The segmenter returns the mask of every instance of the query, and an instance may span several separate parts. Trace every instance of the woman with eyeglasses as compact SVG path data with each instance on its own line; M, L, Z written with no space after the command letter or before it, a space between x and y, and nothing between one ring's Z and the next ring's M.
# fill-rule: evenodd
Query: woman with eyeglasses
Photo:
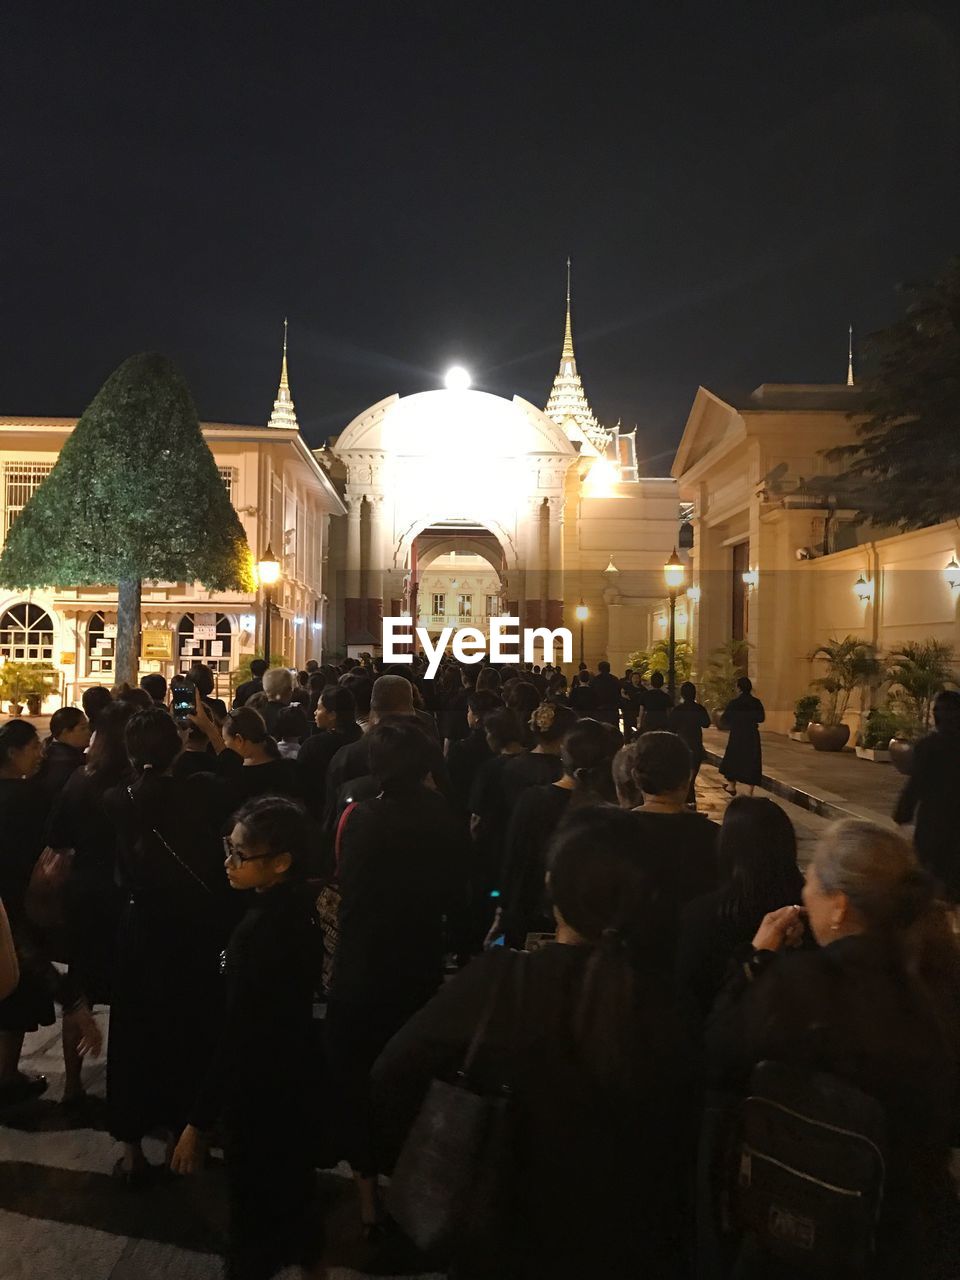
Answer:
M312 1013L315 984L320 972L320 943L313 898L305 883L311 827L302 806L286 798L269 796L252 800L234 816L231 834L224 841L224 867L231 890L245 891L250 905L227 945L224 962L225 1007L217 1043L171 1161L172 1172L188 1174L201 1169L210 1131L219 1118L226 1159L229 1221L226 1275L233 1280L266 1280L287 1264L311 1265L319 1259L319 1240L311 1237L307 1218L314 1194L311 1102L316 1078L312 1049Z
M117 830L117 870L124 897L116 954L107 1060L108 1128L124 1149L113 1175L132 1186L144 1185L151 1172L141 1146L144 1135L157 1129L168 1133L168 1155L188 1116L199 1080L212 1052L222 1001L220 957L238 913L223 877L222 833L232 808L230 787L209 773L178 780L170 772L181 747L180 735L169 713L159 708L134 714L126 726L125 741L133 773L105 796L105 806Z

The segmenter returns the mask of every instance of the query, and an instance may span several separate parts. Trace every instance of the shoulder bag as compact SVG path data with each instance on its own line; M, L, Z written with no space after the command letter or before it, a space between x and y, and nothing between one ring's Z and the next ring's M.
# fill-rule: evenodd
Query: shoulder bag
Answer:
M348 817L357 806L357 802L351 802L343 811L337 825L335 840L335 868L332 880L321 889L316 900L316 913L322 935L322 993L327 996L330 991L335 957L340 935L339 922L341 895L338 882L342 840L343 833Z
M420 1249L447 1258L469 1257L473 1266L479 1258L489 1258L492 1265L505 1246L513 1165L513 1088L510 1070L503 1070L498 1087L481 1089L471 1077L475 1061L506 988L514 986L514 1026L522 1026L523 987L528 956L513 952L490 995L455 1081L433 1080L398 1158L386 1201L392 1218Z

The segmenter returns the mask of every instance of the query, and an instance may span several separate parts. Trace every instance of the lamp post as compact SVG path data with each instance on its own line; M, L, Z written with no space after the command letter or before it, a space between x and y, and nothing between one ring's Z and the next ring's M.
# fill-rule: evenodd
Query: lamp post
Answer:
M685 575L685 566L679 560L676 548L674 548L670 560L664 566L664 577L668 592L670 608L669 613L668 654L668 692L672 702L674 700L676 684L676 602L678 593L684 583Z
M281 567L278 559L273 553L269 543L263 558L258 563L259 580L264 589L264 611L263 656L269 667L270 657L270 632L272 601L271 587L278 581Z
M589 616L589 609L585 604L581 595L579 603L576 607L575 612L575 616L579 622L580 626L580 664L584 665L584 625Z

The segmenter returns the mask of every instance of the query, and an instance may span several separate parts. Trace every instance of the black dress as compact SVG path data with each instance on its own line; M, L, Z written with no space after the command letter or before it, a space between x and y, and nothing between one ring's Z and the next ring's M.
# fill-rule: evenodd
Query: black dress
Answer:
M765 720L765 712L762 702L751 694L743 693L729 702L723 713L721 727L729 730L728 742L720 768L721 774L732 782L738 782L748 785L760 785L762 781L761 741L758 726Z
M446 760L451 786L459 810L465 815L470 813L469 801L474 780L480 767L492 756L482 726L478 725L463 738L451 741Z
M911 774L899 797L894 814L895 821L901 824L909 822L915 817L914 843L919 861L938 881L950 902L960 902L960 826L957 819L957 802L960 795L960 734L937 731L921 739L915 744Z
M74 771L85 763L85 753L80 749L59 741L51 740L46 747L45 758L35 781L38 785L48 808L53 805Z
M703 730L710 727L711 721L706 708L694 701L683 700L670 711L667 720L667 729L676 734L686 743L691 754L691 776L688 792L688 804L696 804L696 780L705 756L703 742Z
M198 1084L209 1062L222 1012L221 954L241 905L241 895L229 890L223 867L222 830L230 809L217 778L202 774L182 782L148 771L131 786L121 785L107 794L104 803L118 831L118 872L125 899L119 931L108 1046L107 1092L110 1132L119 1141L136 1142L155 1128L182 1131Z
M515 1139L507 1211L509 1238L493 1268L472 1259L457 1259L455 1275L510 1280L636 1280L678 1280L681 1275L679 1203L684 1166L691 1158L691 1128L695 1113L689 1102L687 1059L673 1014L669 975L646 974L640 979L636 1008L637 1052L622 1085L600 1083L575 1047L573 1031L592 948L551 944L527 956L498 950L478 958L452 980L389 1042L374 1067L372 1083L381 1139L390 1158L398 1151L432 1078L453 1079L492 997L497 1002L476 1066L477 1085L492 1090L511 1083ZM525 967L524 977L507 971L518 963Z
M908 1280L956 1274L956 1255L944 1271L930 1265L929 1250L944 1241L939 1219L955 1213L955 1196L948 1170L950 1146L957 1120L957 1062L933 1014L896 957L882 944L868 936L851 936L814 950L772 955L751 985L740 968L722 993L707 1029L708 1064L712 1081L721 1088L743 1091L755 1063L768 1059L838 1075L881 1102L885 1110L889 1142L884 1200L879 1229L875 1279ZM760 1274L777 1280L782 1273L770 1262ZM948 1025L956 1026L960 1011L955 1008L945 1014Z
M619 727L621 686L619 679L608 672L604 672L594 677L591 682L591 687L596 703L596 709L594 714L598 720Z
M325 1027L327 1053L342 1148L356 1172L371 1176L377 1170L370 1125L367 1074L385 1043L418 1007L430 998L442 981L444 953L457 942L448 938L444 922L462 919L466 879L465 834L462 824L442 795L421 786L403 799L380 797L359 802L344 821L340 838L339 879L341 902L339 917L340 936L335 955Z
M319 971L319 934L312 894L300 885L284 883L250 896L248 911L229 939L223 966L224 1009L208 1068L190 1112L190 1123L205 1132L220 1118L226 1162L229 1214L229 1243L226 1274L230 1280L265 1280L286 1264L313 1261L319 1247L308 1220L314 1189L316 1068L314 1059L312 1011L315 984Z
M548 848L553 835L568 810L573 793L570 789L550 784L527 789L520 797L514 809L507 832L501 881L502 924L509 946L522 947L528 932L553 932L555 926L545 887Z
M641 808L631 811L638 827L637 854L646 861L656 861L658 868L657 880L663 895L663 909L659 916L659 944L665 953L675 954L680 932L680 915L685 904L716 887L718 879L717 846L720 827L701 814L687 811L676 813L658 813Z
M667 729L669 715L673 707L673 703L668 692L662 688L650 688L642 690L641 700L643 713L640 732L659 731Z
M502 775L502 782L507 808L511 811L522 793L530 787L547 785L559 781L563 773L560 756L543 752L529 751L509 758Z
M363 735L359 725L352 723L348 727L318 731L303 742L296 760L300 792L311 815L319 822L323 816L327 773L330 763L340 748L358 740Z

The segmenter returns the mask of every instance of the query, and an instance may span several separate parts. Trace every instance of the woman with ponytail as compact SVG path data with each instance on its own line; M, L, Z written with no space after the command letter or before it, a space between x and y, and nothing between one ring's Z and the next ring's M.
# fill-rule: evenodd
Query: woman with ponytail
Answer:
M196 711L191 719L196 728L206 736L216 754L216 763L211 765L219 775L227 779L233 790L234 808L262 795L281 795L299 799L301 792L301 783L295 761L282 758L276 740L269 734L264 717L249 704L228 712L219 727L203 702L198 699Z
M575 812L550 846L550 887L557 941L521 957L499 948L477 959L447 984L385 1047L372 1076L382 1143L393 1154L400 1148L432 1078L454 1080L487 1009L494 1008L477 1056L473 1084L484 1091L512 1086L512 1168L504 1214L511 1235L502 1247L496 1274L509 1280L595 1276L615 1280L641 1276L665 1280L682 1275L677 1244L681 1172L690 1154L687 1061L672 1012L670 963L656 944L659 888L652 867L633 855L634 828L629 814L611 806ZM459 1277L492 1274L468 1258L457 1258L451 1273Z
M951 1213L953 1194L947 1161L958 1117L958 1064L960 1060L960 956L943 905L935 900L932 881L919 867L910 845L895 832L861 820L835 822L822 838L807 874L802 905L788 905L765 916L753 941L753 951L720 997L707 1032L708 1061L715 1084L743 1089L755 1064L767 1059L838 1076L882 1104L888 1135L886 1182L873 1277L925 1277L939 1274L935 1245L943 1238L941 1214ZM818 946L811 950L794 950L806 926Z

